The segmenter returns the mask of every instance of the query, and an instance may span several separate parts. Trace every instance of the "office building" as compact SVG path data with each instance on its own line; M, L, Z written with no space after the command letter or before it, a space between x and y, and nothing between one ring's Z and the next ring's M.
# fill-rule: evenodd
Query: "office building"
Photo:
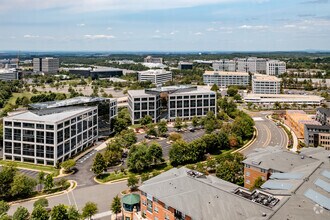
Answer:
M330 108L325 108L321 107L323 108L317 108L316 115L316 120L322 124L323 125L330 125Z
M158 122L161 117L161 109L163 109L163 115L169 120L175 120L176 117L180 117L184 119L190 119L195 116L201 117L206 115L210 110L216 114L216 93L207 88L194 86L166 86L168 87L163 87L141 90L128 90L128 101L131 118L133 124L138 123L140 119L149 114L153 119L154 122ZM161 106L161 98L167 102L166 106Z
M330 125L321 125L305 124L304 129L304 142L306 146L312 147L316 147L320 146L325 148L326 150L330 150Z
M169 81L172 81L172 72L164 70L165 69L155 69L157 70L152 70L142 71L138 73L138 81L141 82L149 81L156 85L159 85L165 83Z
M18 73L16 69L0 69L0 80L5 81L9 81L18 79Z
M269 60L268 62L267 60L266 70L266 74L269 75L278 76L286 72L286 63L284 61L274 60Z
M234 72L236 71L236 62L233 60L223 59L225 60L222 60L216 61L212 63L212 68L216 71Z
M98 116L97 107L67 107L63 108L48 109L27 111L9 116L4 118L4 145L3 158L6 160L12 160L24 162L29 162L37 164L50 165L54 166L58 163L63 161L82 151L93 144L97 140L98 134Z
M240 58L236 60L236 64L237 66L236 70L239 72L243 72L256 73L265 74L266 72L266 64L267 60L263 58L251 57L247 57L249 58Z
M98 110L98 134L100 138L107 137L113 133L113 121L117 116L118 110L117 103L117 99L112 98L90 97L75 97L73 98L64 100L56 101L44 102L31 104L29 105L30 109L36 110L51 109L74 106L77 107L82 106L80 107L86 106L84 107L93 106L97 106Z
M216 93L208 89L201 87L197 87L196 89L185 91L184 90L180 91L172 92L168 94L168 120L173 121L178 117L186 120L190 120L195 116L200 117L205 116L210 111L216 114Z
M68 68L67 71L72 74L79 76L82 76L86 78L90 77L93 79L106 78L115 77L119 77L123 75L123 70L121 69L109 67L100 67L96 68L86 67L80 67L78 68Z
M248 103L249 102L259 105L263 107L273 107L275 103L285 104L292 105L303 105L303 104L315 106L320 106L323 102L324 104L324 98L319 96L311 95L307 96L303 95L285 94L255 94L252 93L244 95L244 101Z
M193 69L193 63L185 62L181 62L183 61L179 62L178 67L180 70L189 70Z
M204 84L211 85L215 84L220 87L227 87L231 85L242 86L248 86L249 84L249 77L250 79L249 73L243 72L226 72L210 71L206 71L203 75L203 80Z
M128 101L129 111L132 123L133 124L139 123L139 120L147 115L151 116L154 123L158 122L160 118L160 110L161 106L160 99L160 93L156 92L150 92L147 90L129 90L128 93Z
M162 64L163 62L163 58L148 56L144 58L144 62L147 63L158 63Z
M252 93L259 94L280 94L281 86L281 80L278 78L274 76L260 75L256 75L252 77Z
M33 71L35 72L52 73L57 73L59 69L59 59L57 58L50 57L46 57L44 58L34 58L33 61Z

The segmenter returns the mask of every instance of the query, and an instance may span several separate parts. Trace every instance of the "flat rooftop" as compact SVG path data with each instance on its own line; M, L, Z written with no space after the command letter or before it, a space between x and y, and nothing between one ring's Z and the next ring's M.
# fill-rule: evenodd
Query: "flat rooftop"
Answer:
M15 73L17 72L16 69L12 68L1 68L0 70L0 74Z
M97 108L95 107L66 107L64 108L49 109L37 110L27 111L16 114L11 116L5 117L5 120L21 121L28 122L43 122L56 123L61 121L79 114L83 114L83 113Z
M249 93L244 96L244 99L248 100L249 99L261 100L266 101L266 100L277 101L287 100L300 101L308 100L313 101L320 101L324 100L324 98L319 96L311 95L305 95L287 94L257 94Z
M110 98L94 97L90 97L78 96L80 97L76 97L68 99L56 101L45 102L30 104L29 106L34 109L42 109L55 108L68 106L81 104L97 102L100 101L111 100Z
M163 69L154 69L156 70L152 70L140 71L139 74L146 75L156 75L167 74L171 74L171 72L169 71L167 71Z
M233 72L217 71L204 71L206 72L202 75L212 75L227 76L249 76L249 73L245 72Z
M274 76L262 75L257 75L253 77L252 80L258 82L281 82L281 79L278 78Z

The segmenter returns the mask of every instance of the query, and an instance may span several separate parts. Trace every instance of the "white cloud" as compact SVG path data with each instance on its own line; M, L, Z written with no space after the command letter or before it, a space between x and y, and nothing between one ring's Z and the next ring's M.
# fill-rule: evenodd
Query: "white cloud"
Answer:
M155 30L155 33L160 33L160 30Z
M112 35L105 35L101 34L99 35L84 35L84 38L87 39L95 40L100 39L112 39L116 37Z
M214 32L218 31L218 30L212 27L211 28L207 28L206 31L210 32Z
M180 31L175 31L177 30L173 31L168 34L173 35L174 35Z
M204 34L200 32L197 32L193 34L195 35L199 36Z
M39 36L37 35L33 35L27 34L22 37L27 38L39 38Z
M84 27L86 25L83 23L81 23L76 25L79 27Z
M107 27L107 30L112 30L112 27Z
M288 24L283 26L285 28L295 28L297 26L293 24Z
M259 25L254 26L250 25L243 25L238 27L240 28L238 29L242 29L255 30L261 30L269 28L267 27L269 26Z

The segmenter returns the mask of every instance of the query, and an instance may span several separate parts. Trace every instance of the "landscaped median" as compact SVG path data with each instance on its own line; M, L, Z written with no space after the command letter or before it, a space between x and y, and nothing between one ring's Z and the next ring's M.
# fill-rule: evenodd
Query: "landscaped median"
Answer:
M13 165L17 168L20 169L30 170L40 172L42 171L46 173L53 174L54 177L58 175L59 175L59 170L52 166L40 165L30 163L26 163L15 161L0 160L0 166L4 166Z

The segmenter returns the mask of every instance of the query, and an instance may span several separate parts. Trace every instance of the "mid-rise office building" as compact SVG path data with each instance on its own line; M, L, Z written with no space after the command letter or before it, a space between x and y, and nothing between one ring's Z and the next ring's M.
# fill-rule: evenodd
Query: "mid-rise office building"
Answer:
M266 74L269 75L278 76L286 72L286 63L284 61L274 60L269 60L268 62L267 60L266 70Z
M164 109L168 108L163 113L167 120L173 120L177 117L185 119L190 119L195 116L201 117L206 115L210 110L216 114L216 93L208 89L195 86L166 86L168 87L163 87L141 90L128 90L128 101L131 118L133 124L138 123L140 119L149 114L153 119L154 122L158 122L161 117L161 97L167 101L167 105L162 107Z
M212 68L216 71L222 71L235 72L236 70L236 62L233 60L232 60L225 59L223 60L216 61L212 63Z
M193 63L187 62L181 62L183 61L179 62L178 67L180 70L189 70L193 69Z
M323 125L330 125L330 108L325 108L321 107L323 108L317 108L316 116L316 120L319 122Z
M316 147L321 146L328 150L330 150L330 126L328 125L319 125L305 124L304 129L304 142L306 146L312 147Z
M158 63L162 64L163 62L163 58L148 56L144 58L144 62L147 63Z
M237 70L239 72L243 72L258 73L265 74L266 72L266 64L267 60L263 58L251 57L247 57L249 58L240 58L236 60Z
M67 107L61 108L37 110L33 110L11 115L4 118L4 143L3 158L6 160L10 160L55 166L56 164L65 160L82 151L93 144L97 140L98 134L98 116L97 107Z
M220 87L227 87L231 85L242 86L248 86L249 84L249 80L250 78L249 73L245 72L226 72L210 71L206 71L203 75L203 80L204 84L211 85L215 84Z
M59 69L59 59L57 58L50 57L46 57L44 58L34 58L33 61L33 71L35 72L52 73L57 73Z
M0 80L5 81L9 81L18 79L18 73L16 69L0 69Z
M89 77L90 77L93 79L106 78L115 77L119 77L123 75L123 70L121 69L109 67L101 67L97 68L85 67L80 67L78 68L69 68L64 70L66 70L70 73L78 76L82 76L86 78Z
M259 94L280 94L281 90L281 80L278 78L274 76L260 75L256 75L252 77L252 93Z
M165 69L155 69L157 70L152 70L142 71L138 73L138 80L141 82L149 81L156 85L162 84L172 80L172 72L164 70Z

